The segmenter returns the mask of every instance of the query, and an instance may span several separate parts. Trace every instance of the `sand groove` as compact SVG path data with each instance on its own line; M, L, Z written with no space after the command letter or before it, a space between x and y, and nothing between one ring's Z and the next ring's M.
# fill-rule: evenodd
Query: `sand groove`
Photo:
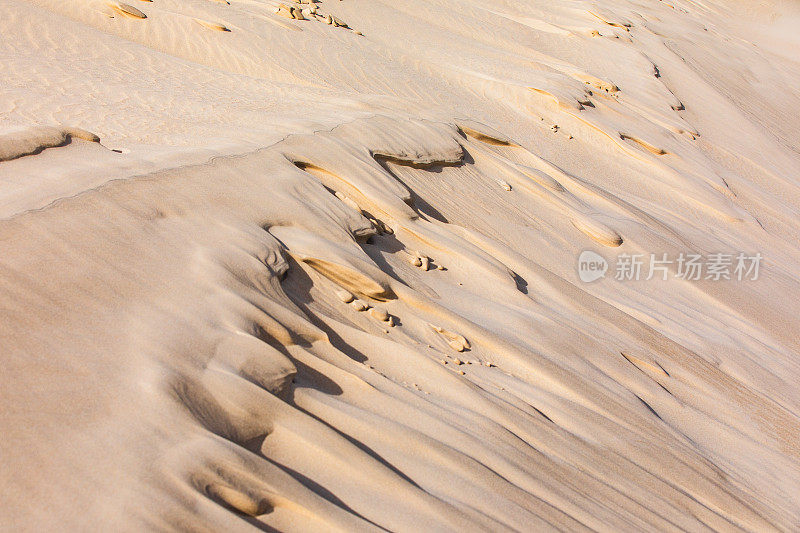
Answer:
M7 134L0 136L0 163L23 157L37 154L49 148L61 147L67 145L74 139L78 139L90 142L99 143L101 139L93 133L77 128L38 127Z
M0 457L11 467L0 470L0 529L65 530L357 531L793 531L800 522L800 397L797 390L798 314L797 126L786 109L796 109L796 71L774 42L735 23L740 4L595 2L591 6L567 3L337 2L158 2L114 6L120 19L86 4L43 1L10 5L0 23L7 72L0 109L9 124L0 137L0 177L4 191L0 229L0 338L3 344ZM612 260L623 254L715 253L764 253L760 281L671 279L617 281ZM582 251L594 251L611 262L604 278L585 284L575 265ZM33 121L93 125L104 139L78 129L30 127ZM754 28L771 7L746 11Z

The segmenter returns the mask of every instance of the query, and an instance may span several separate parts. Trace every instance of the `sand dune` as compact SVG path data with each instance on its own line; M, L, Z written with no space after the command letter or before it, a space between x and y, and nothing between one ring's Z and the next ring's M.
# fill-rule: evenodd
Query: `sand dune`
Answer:
M792 2L563 2L341 1L157 0L128 4L100 1L6 0L0 8L5 81L0 88L0 336L2 343L0 530L393 531L793 531L800 528L800 364L798 122L800 68L787 48L799 43L787 28L799 13ZM615 280L613 260L632 255L740 254L763 255L759 279L680 279L674 262L649 280ZM605 277L587 284L575 267L586 250L611 263Z

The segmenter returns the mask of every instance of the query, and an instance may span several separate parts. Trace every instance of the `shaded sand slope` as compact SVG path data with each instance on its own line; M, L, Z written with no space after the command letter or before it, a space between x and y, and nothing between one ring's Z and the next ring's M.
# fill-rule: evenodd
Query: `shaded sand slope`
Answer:
M769 28L785 6L682 2L320 2L299 21L276 14L277 2L156 2L123 3L2 2L3 53L13 74L0 90L4 120L0 134L0 333L3 367L0 403L0 489L5 505L0 527L21 530L62 529L289 531L417 530L791 531L800 527L800 394L798 390L798 238L797 63L777 50L788 37ZM611 259L618 253L759 252L765 257L759 281L578 281L574 263L587 248Z

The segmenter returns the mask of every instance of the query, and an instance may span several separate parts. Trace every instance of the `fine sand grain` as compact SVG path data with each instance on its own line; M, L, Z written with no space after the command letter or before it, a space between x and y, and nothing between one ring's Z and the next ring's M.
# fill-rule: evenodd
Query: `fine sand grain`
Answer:
M800 526L800 104L796 1L585 1L321 0L287 1L203 0L109 3L104 0L0 0L0 185L0 497L0 529L11 531L797 531ZM674 263L651 280L618 281L612 265L602 280L584 284L575 266L587 249L611 262L622 254L762 254L759 280L677 279Z

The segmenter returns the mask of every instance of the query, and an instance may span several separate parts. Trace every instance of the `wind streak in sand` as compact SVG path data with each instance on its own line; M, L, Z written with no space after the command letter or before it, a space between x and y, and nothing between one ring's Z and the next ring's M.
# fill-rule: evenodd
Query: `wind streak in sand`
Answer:
M0 402L2 529L68 530L358 531L362 530L793 531L800 525L800 435L798 252L796 121L782 110L797 108L797 72L790 60L750 41L737 19L757 26L762 16L736 3L557 2L329 1L288 6L248 1L118 4L37 0L4 5L0 46L7 69L0 105L4 127L0 143L0 334L2 369ZM584 249L603 255L762 252L766 259L758 282L681 280L628 282L580 282L574 264ZM104 139L72 129L26 127L42 123L81 125Z
M436 187L468 179L476 195L517 195L517 202L546 213L555 233L571 232L571 209L549 189L514 188L509 192L491 184L500 168L513 184L529 179L502 153L525 149L469 127L378 118L316 135L296 136L258 153L111 184L6 222L0 235L9 245L2 259L3 297L27 312L3 314L3 338L26 338L24 351L12 352L8 395L16 406L38 402L42 410L78 422L70 428L47 426L18 409L6 412L7 427L37 427L37 432L15 431L3 457L22 467L56 442L104 427L91 442L117 460L99 464L81 449L65 447L57 463L46 461L36 468L59 470L80 491L106 491L120 474L129 486L124 522L169 528L266 526L283 530L452 528L506 530L553 527L571 529L774 528L771 503L731 481L702 451L703 428L714 424L719 442L752 447L782 465L777 447L747 437L752 431L745 417L732 416L721 426L707 397L720 402L734 390L748 399L738 407L795 423L788 414L688 351L632 319L542 271L505 263L502 239L494 243L497 255L469 231L496 233L506 222L488 219L472 230L432 219L415 199L448 210ZM447 269L417 269L407 259L411 249ZM46 491L52 510L66 510L73 500L69 494ZM590 367L569 355L576 349L606 353ZM35 291L23 290L33 269L50 282ZM37 508L11 498L17 519ZM464 154L496 150L489 166ZM44 263L28 250L47 248L59 251ZM658 363L619 350L634 345ZM69 396L38 395L43 386L62 390ZM69 525L81 524L86 517L65 512ZM23 356L30 351L49 355L35 362ZM511 334L505 329L516 325L532 334ZM91 338L77 325L95 323ZM713 449L722 458L733 449L723 445ZM345 190L355 205L330 193ZM46 314L38 310L43 298L52 302ZM98 407L111 400L113 413ZM33 228L58 227L46 234Z

